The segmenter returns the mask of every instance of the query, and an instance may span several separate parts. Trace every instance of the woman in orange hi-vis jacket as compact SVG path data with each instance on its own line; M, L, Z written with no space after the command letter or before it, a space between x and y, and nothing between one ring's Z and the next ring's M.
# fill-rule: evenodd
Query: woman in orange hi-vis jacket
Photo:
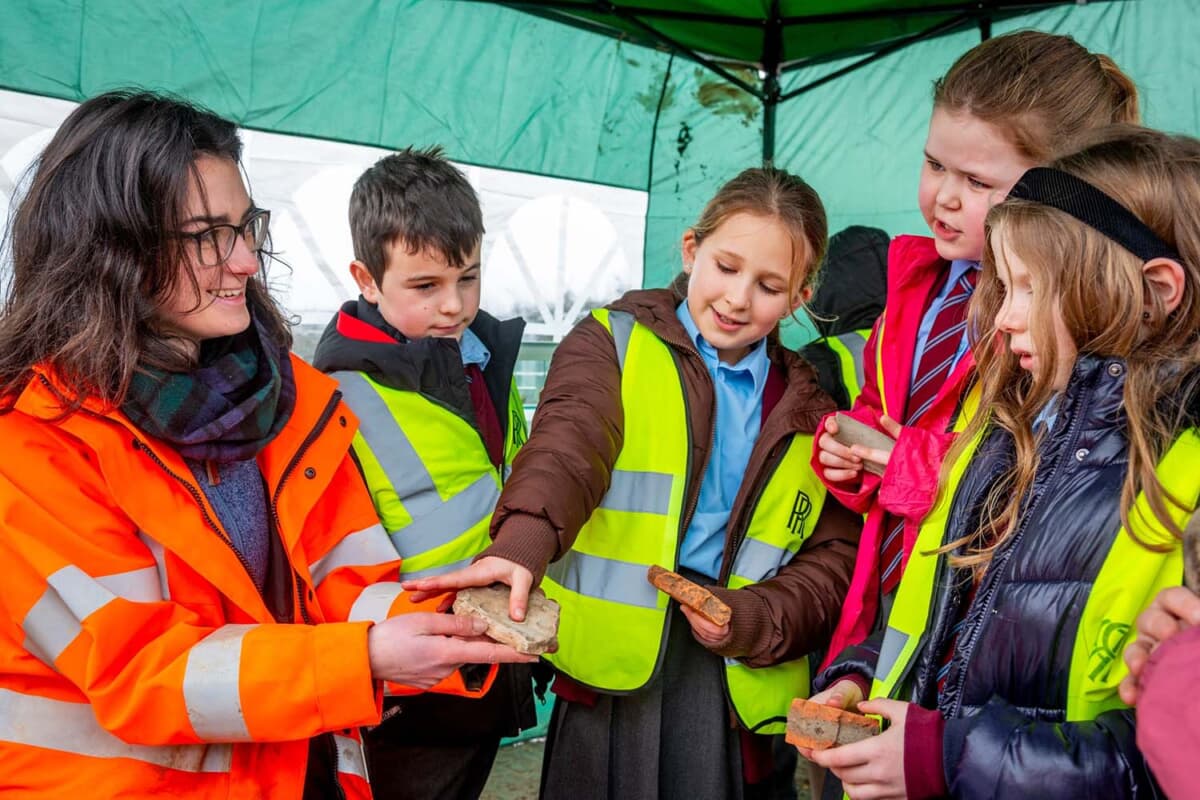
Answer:
M531 660L502 645L479 640L480 623L416 609L396 585L399 559L376 517L348 451L357 423L331 381L289 354L290 334L259 273L269 255L268 213L252 204L239 170L240 144L233 124L180 101L147 94L111 93L85 102L66 120L39 159L17 208L7 243L14 271L0 318L0 561L0 795L15 798L369 798L356 728L379 722L383 680L419 689L471 693L455 669L465 663Z

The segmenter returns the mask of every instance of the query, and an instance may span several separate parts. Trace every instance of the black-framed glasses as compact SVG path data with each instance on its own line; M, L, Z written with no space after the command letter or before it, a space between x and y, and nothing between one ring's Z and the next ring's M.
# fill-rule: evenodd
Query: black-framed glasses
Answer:
M232 255L239 237L251 252L259 254L267 245L270 211L263 209L256 209L241 225L219 224L195 233L183 232L178 235L193 242L199 263L206 266L219 266L225 264Z

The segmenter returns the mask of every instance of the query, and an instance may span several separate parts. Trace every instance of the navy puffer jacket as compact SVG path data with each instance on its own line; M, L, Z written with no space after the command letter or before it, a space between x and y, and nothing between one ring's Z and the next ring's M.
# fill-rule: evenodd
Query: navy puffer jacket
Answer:
M940 564L925 644L907 681L908 699L927 708L937 707L947 721L943 743L945 777L952 796L967 798L1142 798L1162 796L1135 744L1134 712L1111 710L1088 722L1066 722L1067 689L1076 632L1093 583L1119 530L1119 495L1127 467L1126 422L1122 398L1125 368L1120 359L1080 358L1058 408L1053 428L1040 444L1040 464L1019 530L1002 546L980 584L963 622L943 691L939 697L936 678L961 604L969 594L970 573ZM956 491L949 518L947 542L976 527L988 489L1012 462L1011 436L998 430L985 438ZM880 634L849 650L817 682L822 687L849 671L872 676Z

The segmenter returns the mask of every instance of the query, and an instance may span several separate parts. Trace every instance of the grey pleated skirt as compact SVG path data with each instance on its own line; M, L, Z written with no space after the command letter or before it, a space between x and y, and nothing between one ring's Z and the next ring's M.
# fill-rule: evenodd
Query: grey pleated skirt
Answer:
M600 695L594 706L557 699L549 729L543 765L540 798L548 800L743 800L743 783L739 731L733 726L726 702L723 659L704 648L694 638L683 612L672 602L669 613L666 654L658 674L645 688L628 695Z

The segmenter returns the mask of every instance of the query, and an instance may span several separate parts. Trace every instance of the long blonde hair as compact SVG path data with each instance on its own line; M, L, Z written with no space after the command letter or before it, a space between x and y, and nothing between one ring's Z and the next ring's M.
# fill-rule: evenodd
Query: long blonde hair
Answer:
M1007 137L1020 155L1038 165L1073 149L1070 142L1081 132L1114 123L1139 123L1138 91L1132 80L1106 55L1092 53L1068 36L1025 30L1002 35L979 44L958 59L943 78L934 84L934 106L955 113L965 112L996 127Z
M1053 311L1056 306L1079 354L1124 359L1126 372L1124 391L1129 463L1121 493L1120 520L1128 528L1131 507L1142 491L1155 517L1177 537L1181 533L1168 514L1167 504L1180 505L1163 489L1154 469L1184 423L1188 402L1196 395L1200 348L1200 140L1120 124L1090 133L1079 152L1056 161L1052 166L1083 179L1121 203L1178 253L1185 277L1181 303L1169 314L1143 274L1143 262L1114 241L1059 209L1023 200L1009 200L993 208L987 217L983 272L969 310L969 327L978 338L973 343L983 413L977 414L952 446L942 473L943 492L950 465L966 454L976 436L997 427L1011 434L1015 448L1014 463L988 492L979 528L943 547L940 552L958 552L950 562L983 571L996 551L1016 530L1038 466L1037 438L1032 430L1034 419L1054 392L1050 379L1058 360L1053 329ZM1036 287L1029 325L1041 358L1040 374L1035 376L1022 369L995 323L1005 295L996 271L996 249L1002 244L1006 252L1016 253L1029 269Z

